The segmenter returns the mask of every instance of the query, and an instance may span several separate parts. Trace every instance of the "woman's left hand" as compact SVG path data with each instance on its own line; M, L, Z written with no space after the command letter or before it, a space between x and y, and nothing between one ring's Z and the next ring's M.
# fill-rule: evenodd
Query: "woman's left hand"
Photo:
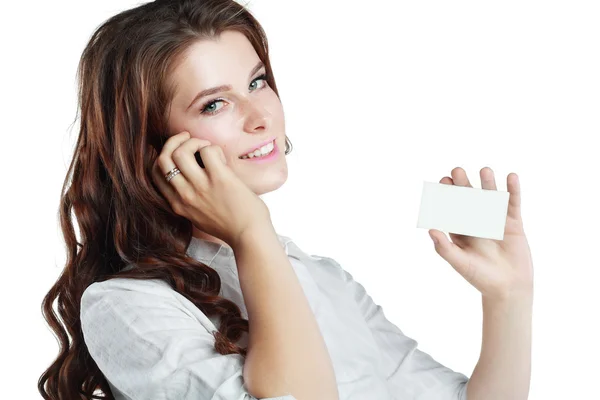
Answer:
M501 299L514 295L531 294L533 290L533 266L530 249L523 228L520 205L521 201L520 185L517 174L512 173L507 176L507 188L510 194L504 236L504 240L495 240L450 233L451 242L442 231L433 229L429 230L430 236L439 243L435 244L435 251L445 260L486 298ZM439 183L472 187L465 172L462 168L458 167L451 171L452 178L448 177L443 177ZM482 189L491 190L497 190L493 171L487 167L480 171Z

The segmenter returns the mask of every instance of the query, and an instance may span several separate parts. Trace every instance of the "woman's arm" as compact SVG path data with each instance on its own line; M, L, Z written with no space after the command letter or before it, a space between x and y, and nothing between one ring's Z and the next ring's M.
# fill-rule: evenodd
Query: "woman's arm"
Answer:
M291 394L298 400L339 399L333 366L325 343L306 297L285 251L282 247L272 226L265 226L246 232L240 240L232 246L237 264L240 285L248 313L249 329L249 341L243 376L250 393L259 398Z
M481 354L478 362L471 376L467 390L469 400L475 400L484 399L489 400L502 399L526 400L529 393L531 370L532 314L533 293L497 299L490 299L482 298L483 310L483 329Z
M419 348L417 340L405 335L401 329L387 318L382 307L373 301L363 285L355 280L351 273L342 268L338 262L331 258L318 256L324 261L338 269L341 277L345 283L347 292L353 297L373 336L381 357L378 366L394 398L399 399L448 400L473 400L467 394L467 388L469 384L469 378L464 374L440 363L430 355Z

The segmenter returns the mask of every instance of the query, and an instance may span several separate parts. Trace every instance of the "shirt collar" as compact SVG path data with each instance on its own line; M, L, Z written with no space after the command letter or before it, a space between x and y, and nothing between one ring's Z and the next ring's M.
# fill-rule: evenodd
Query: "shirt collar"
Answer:
M232 249L223 245L192 236L186 252L187 255L200 261L209 266L217 259L227 261L235 256ZM301 260L305 253L297 247L291 238L277 234L278 239L285 251L287 255ZM134 264L128 264L123 270L128 270L133 268ZM213 267L218 267L218 265L214 265Z
M219 259L226 260L234 257L234 252L231 248L215 242L208 241L204 239L192 236L191 240L186 252L188 255L210 266L215 260ZM278 239L281 245L285 250L287 255L290 255L288 244L293 241L288 237L277 234Z

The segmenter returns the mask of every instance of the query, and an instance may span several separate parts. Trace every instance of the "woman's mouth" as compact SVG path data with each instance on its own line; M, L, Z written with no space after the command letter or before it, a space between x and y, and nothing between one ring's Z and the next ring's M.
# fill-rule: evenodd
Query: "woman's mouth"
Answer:
M240 159L244 160L257 162L262 161L267 162L276 159L279 153L278 147L276 144L276 140L274 140L266 145L258 149L253 152L239 157Z

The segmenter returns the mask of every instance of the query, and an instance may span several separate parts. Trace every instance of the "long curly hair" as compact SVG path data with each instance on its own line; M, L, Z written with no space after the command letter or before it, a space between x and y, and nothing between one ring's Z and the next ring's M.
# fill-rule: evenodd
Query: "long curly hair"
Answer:
M221 281L216 271L185 253L192 239L193 224L176 213L152 181L151 169L166 140L168 112L175 88L167 80L188 47L197 41L214 38L226 30L235 30L245 35L266 67L268 84L278 94L269 59L266 34L258 22L245 7L232 0L158 0L122 12L110 18L97 28L84 50L78 65L78 109L81 113L81 123L72 160L62 187L59 215L67 253L66 266L42 301L42 315L58 338L59 355L39 378L38 389L44 399L114 399L107 381L89 353L83 337L80 319L80 300L85 289L92 283L114 278L161 279L192 302L207 316L220 316L220 326L214 334L216 351L221 354L240 354L245 357L247 349L236 344L249 325L234 302L219 296ZM81 241L76 238L71 211L76 216ZM286 135L286 155L293 146ZM135 264L136 268L123 271L128 264Z

